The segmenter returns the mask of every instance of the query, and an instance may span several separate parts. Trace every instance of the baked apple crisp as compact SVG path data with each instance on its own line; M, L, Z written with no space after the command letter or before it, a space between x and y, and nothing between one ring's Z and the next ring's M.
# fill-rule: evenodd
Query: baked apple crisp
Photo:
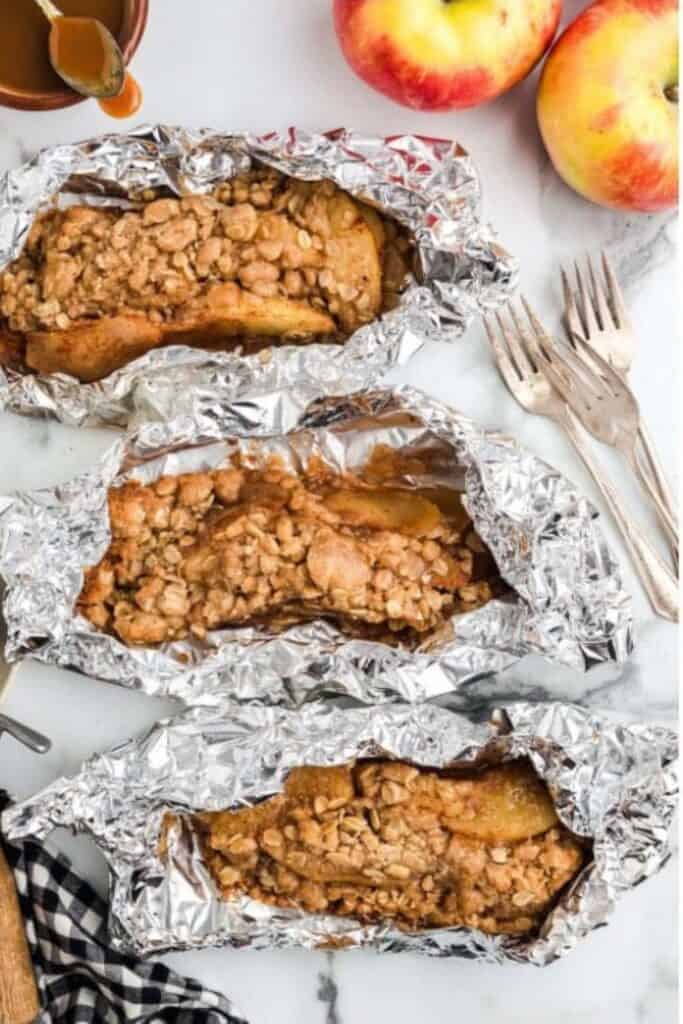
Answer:
M502 585L492 558L478 538L456 492L371 485L356 477L343 478L318 465L306 475L294 475L274 460L264 470L235 466L210 472L164 477L149 486L132 481L109 491L111 543L101 562L87 571L78 610L98 628L114 634L127 644L157 644L194 635L202 639L209 629L263 622L274 628L325 616L351 634L412 643L441 626L456 612L473 610L499 592Z
M223 349L229 337L252 345L255 339L303 341L321 337L339 341L395 304L409 267L411 244L405 231L329 181L304 182L264 167L222 183L211 195L156 198L132 209L80 206L48 211L35 220L23 254L0 274L0 313L10 331L24 339L26 366L43 373L66 371L84 381L97 380L154 347L176 343Z
M367 923L391 921L405 930L463 926L489 933L520 934L538 927L565 885L575 877L586 858L582 845L559 821L548 791L527 761L514 761L463 776L385 760L334 767L302 767L289 773L283 792L252 807L193 815L204 858L223 900L245 894L266 904L353 917Z

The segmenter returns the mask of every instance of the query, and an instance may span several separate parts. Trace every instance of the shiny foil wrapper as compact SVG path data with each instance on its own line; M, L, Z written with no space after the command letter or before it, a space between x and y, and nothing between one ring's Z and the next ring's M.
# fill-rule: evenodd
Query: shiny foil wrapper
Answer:
M574 705L517 703L495 711L486 722L431 704L344 709L317 702L297 711L259 706L190 709L177 718L158 723L143 736L90 759L73 779L60 779L37 796L4 812L2 825L7 839L44 838L52 829L64 826L91 834L107 858L112 875L110 929L115 947L140 954L222 945L257 948L369 946L379 950L419 952L435 956L460 956L494 962L514 961L545 965L566 954L591 930L606 923L619 896L659 870L669 857L669 831L677 800L677 736L666 728L607 720ZM246 896L220 901L203 860L188 812L248 805L279 792L289 769L302 765L332 765L375 756L392 757L439 769L481 758L496 761L527 756L549 788L561 820L573 833L592 841L592 858L533 937L488 936L470 929L453 928L407 933L387 924L365 925L353 919L266 906ZM168 831L168 858L158 857L160 830L167 810L180 815Z
M0 368L0 406L19 413L50 414L71 425L122 425L184 414L215 405L217 394L229 404L249 394L281 393L279 431L290 430L305 406L316 397L353 392L377 382L391 367L403 363L430 338L458 338L474 317L506 300L516 283L517 265L480 218L480 184L471 159L461 147L451 141L412 136L372 137L341 130L319 135L293 128L260 136L159 125L45 149L32 161L0 178L0 268L20 254L34 216L54 201L120 205L153 188L176 194L209 192L219 183L249 169L254 159L302 180L328 179L410 228L416 238L421 281L410 280L397 308L354 334L345 344L280 345L269 350L270 356L207 352L180 345L152 351L98 382L86 385L65 374L39 375ZM295 384L298 405L285 393Z
M264 438L236 437L235 424L261 423L271 412L253 398L226 411L225 418L210 415L149 424L115 444L91 472L55 488L0 499L0 576L4 577L8 661L28 656L78 670L84 674L192 704L234 699L297 705L327 693L343 694L371 704L394 698L415 701L447 693L509 667L531 652L582 673L600 666L616 673L632 650L632 603L622 586L618 565L602 537L595 509L566 478L508 438L490 432L415 389L403 388L317 401L302 415L298 431ZM147 484L164 475L217 468L236 451L257 466L276 453L293 470L317 457L341 473L362 468L378 444L408 453L417 449L437 452L438 475L409 480L417 486L447 485L465 491L464 502L477 530L514 594L452 618L446 629L414 650L348 638L329 622L318 621L273 634L262 628L232 628L211 632L205 640L178 641L152 648L126 646L115 637L99 632L74 610L83 582L83 570L101 560L110 542L107 489L133 477Z

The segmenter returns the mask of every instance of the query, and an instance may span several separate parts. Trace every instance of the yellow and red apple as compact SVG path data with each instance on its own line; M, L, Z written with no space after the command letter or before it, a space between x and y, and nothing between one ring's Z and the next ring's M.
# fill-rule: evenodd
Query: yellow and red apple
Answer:
M578 192L601 205L627 210L653 212L677 205L678 192L678 52L676 0L596 0L564 31L546 61L539 88L537 107L540 130L552 162L563 179Z
M334 0L335 27L345 56L351 66L364 81L399 103L421 110L444 110L474 106L493 99L513 86L527 75L551 43L560 17L561 0Z

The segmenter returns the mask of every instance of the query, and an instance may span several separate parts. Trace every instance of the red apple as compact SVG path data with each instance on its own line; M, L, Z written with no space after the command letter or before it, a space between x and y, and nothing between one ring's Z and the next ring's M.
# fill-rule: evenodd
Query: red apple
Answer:
M512 87L529 73L550 44L555 33L561 12L561 0L334 0L335 27L346 59L359 76L369 84L401 104L421 110L443 110L471 107L491 100Z
M676 206L678 197L678 51L676 0L599 0L586 9L562 34L548 57L539 86L537 109L541 133L555 169L571 187L594 202L617 209L651 212Z

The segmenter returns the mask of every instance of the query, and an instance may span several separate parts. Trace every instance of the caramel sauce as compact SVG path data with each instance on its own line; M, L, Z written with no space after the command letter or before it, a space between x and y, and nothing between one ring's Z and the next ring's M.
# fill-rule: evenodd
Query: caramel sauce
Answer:
M54 71L49 60L48 42L51 25L32 0L0 0L0 83L15 90L32 92L63 91L65 87L64 83ZM124 0L60 0L59 6L66 18L97 18L108 28L114 37L118 38L123 22Z
M96 89L101 85L107 85L116 74L116 84L119 83L120 65L112 55L103 24L94 18L86 17L64 17L55 19L49 39L49 51L52 64L56 67L67 81L71 80L75 83L82 83L84 90Z
M105 114L117 118L123 118L130 117L138 111L142 102L142 91L140 85L130 72L126 72L123 87L120 93L113 97L98 100L98 104Z

